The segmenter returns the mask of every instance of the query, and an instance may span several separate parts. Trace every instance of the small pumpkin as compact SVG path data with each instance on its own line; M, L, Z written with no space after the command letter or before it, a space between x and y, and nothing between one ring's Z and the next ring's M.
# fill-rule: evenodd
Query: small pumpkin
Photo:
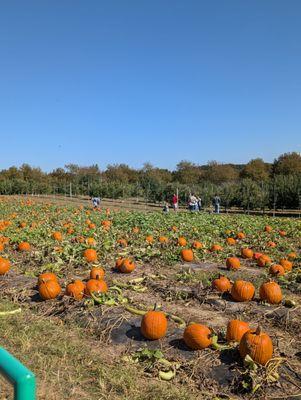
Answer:
M144 337L150 340L157 340L165 336L167 331L167 319L164 313L160 311L149 311L142 317L141 326L141 332Z
M104 278L105 274L105 272L103 268L99 267L93 267L90 272L90 279L94 279L101 280Z
M135 270L136 266L133 260L132 260L128 258L124 258L122 262L118 269L121 273L130 273Z
M272 265L269 269L269 274L276 276L283 276L285 274L285 270L282 265L279 264L276 264Z
M297 258L297 256L296 252L289 252L287 256L289 260L295 260L293 259Z
M206 326L199 324L195 323L191 323L193 324L188 325L185 330L183 336L184 341L187 346L191 349L195 350L199 350L204 349L208 347L212 344L212 340L211 337L212 333L210 329Z
M179 237L177 242L178 244L178 246L185 247L187 244L187 240L183 237Z
M279 264L283 267L286 272L288 272L292 270L293 264L292 262L288 260L283 258L284 259L280 259Z
M199 241L193 241L192 244L192 248L196 249L197 250L201 249L203 246L203 244Z
M57 231L56 231L52 233L52 238L57 241L62 241L62 236L61 232Z
M42 280L38 287L39 292L40 296L43 300L47 300L54 299L61 293L61 288L58 282L54 280L48 280L44 281Z
M126 239L119 239L117 242L118 245L122 247L127 247L128 243Z
M243 359L248 355L257 363L264 365L272 358L273 352L273 346L272 341L268 334L262 332L260 326L255 330L250 330L245 333L242 338L239 345L239 350L240 354Z
M145 239L147 243L152 244L154 240L153 236L151 235L147 235Z
M21 242L20 244L19 242L18 249L19 251L24 252L29 252L31 249L31 247L29 243L27 242Z
M167 237L163 236L161 236L159 237L159 241L161 244L165 244L169 242L167 241L169 241Z
M280 230L279 233L279 235L283 237L287 235L287 232L283 230Z
M253 299L255 293L255 289L254 285L250 282L241 280L236 280L232 286L231 291L231 295L233 299L240 302L249 301Z
M230 290L232 285L230 281L227 277L220 275L220 276L212 281L212 288L222 293L231 291Z
M66 295L72 297L77 300L82 300L84 295L85 284L80 280L74 280L73 282L69 283L66 287Z
M88 237L86 240L87 245L92 246L96 246L96 242L97 243L95 239L92 237Z
M226 241L228 245L235 245L236 244L236 240L234 238L230 237L229 237L225 239L227 240Z
M89 248L91 249L86 249L84 252L84 258L85 258L87 262L93 262L97 261L97 252L93 249Z
M277 245L275 242L271 241L270 240L267 244L267 247L275 248Z
M237 233L237 237L236 235L237 239L243 240L241 239L245 239L246 236L244 232L241 232Z
M243 321L237 320L230 320L227 325L227 327L226 338L227 342L237 342L239 343L242 337L250 328L248 323Z
M5 275L10 269L10 267L11 265L9 260L5 258L0 257L0 275Z
M236 270L240 268L240 260L236 257L228 257L226 260L226 265L229 270Z
M211 252L218 252L223 250L222 246L221 246L218 244L213 244L210 249Z
M85 287L84 292L86 295L90 296L92 292L101 293L106 293L108 290L108 286L106 282L103 280L91 279L89 280L88 280Z
M265 301L271 304L277 304L281 303L282 299L282 292L280 286L275 282L271 281L269 282L263 283L260 287L259 292L260 300Z
M273 228L271 226L267 225L266 225L264 229L264 231L269 233L272 232Z
M258 259L257 261L257 265L261 267L264 267L271 263L271 258L269 256L265 255L261 255Z
M252 259L254 254L252 249L246 248L242 248L241 251L241 256L246 259Z
M194 259L194 255L192 250L190 249L182 249L181 252L181 257L183 261L188 262L192 262Z

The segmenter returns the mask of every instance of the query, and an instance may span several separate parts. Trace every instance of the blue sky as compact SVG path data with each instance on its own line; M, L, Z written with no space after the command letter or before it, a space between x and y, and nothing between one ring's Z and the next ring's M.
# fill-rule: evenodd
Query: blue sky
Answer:
M162 167L173 168L182 159L204 164L210 160L241 163L260 156L269 162L281 153L301 149L301 0L167 0L50 0L6 0L0 4L0 123L1 151L0 168L28 163L46 170L72 162L84 165L98 163L102 169L109 163L125 163L140 168L145 160Z

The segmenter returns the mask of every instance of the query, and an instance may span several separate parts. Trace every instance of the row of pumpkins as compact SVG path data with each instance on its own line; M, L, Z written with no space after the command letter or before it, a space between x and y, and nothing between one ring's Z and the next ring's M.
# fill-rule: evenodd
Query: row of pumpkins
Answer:
M227 326L226 340L230 343L235 342L239 342L239 351L243 359L247 354L256 362L260 364L265 365L273 355L273 345L270 337L259 328L252 330L247 322L236 320L230 320ZM93 267L90 272L90 279L85 283L80 280L75 280L66 286L66 294L80 301L85 295L88 296L93 292L100 293L104 293L108 291L108 286L104 279L105 271L99 267ZM142 317L140 330L143 336L149 340L157 340L162 338L166 335L168 326L168 320L164 312L154 310L148 312ZM213 333L207 326L196 323L191 323L185 329L183 335L183 339L188 348L195 350L201 350L210 347L213 343ZM38 282L39 293L42 299L46 300L56 298L61 292L61 288L56 275L50 271L39 275ZM233 285L231 291L232 296L239 301L246 300L246 293L249 301L253 296L255 289L251 283L240 281L236 281ZM260 289L260 297L264 296L264 300L271 299L274 303L276 298L281 301L279 294L274 293L272 299L269 293L276 290L270 286L274 282L269 282L262 285ZM221 291L225 291L226 284L231 284L226 277L219 277L212 282L212 287ZM254 290L249 289L251 284ZM120 262L116 264L123 264Z

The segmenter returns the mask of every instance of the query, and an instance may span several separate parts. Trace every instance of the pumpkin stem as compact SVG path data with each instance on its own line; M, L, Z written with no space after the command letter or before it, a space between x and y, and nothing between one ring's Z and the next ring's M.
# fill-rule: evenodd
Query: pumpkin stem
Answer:
M262 329L259 324L258 326L255 333L257 334L255 335L260 335L262 331Z

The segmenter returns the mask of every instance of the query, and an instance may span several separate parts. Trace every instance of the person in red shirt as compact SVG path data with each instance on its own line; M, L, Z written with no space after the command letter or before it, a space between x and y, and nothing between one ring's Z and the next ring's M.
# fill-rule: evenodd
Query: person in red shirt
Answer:
M178 196L175 194L174 193L172 200L173 207L174 211L177 211L178 209Z

